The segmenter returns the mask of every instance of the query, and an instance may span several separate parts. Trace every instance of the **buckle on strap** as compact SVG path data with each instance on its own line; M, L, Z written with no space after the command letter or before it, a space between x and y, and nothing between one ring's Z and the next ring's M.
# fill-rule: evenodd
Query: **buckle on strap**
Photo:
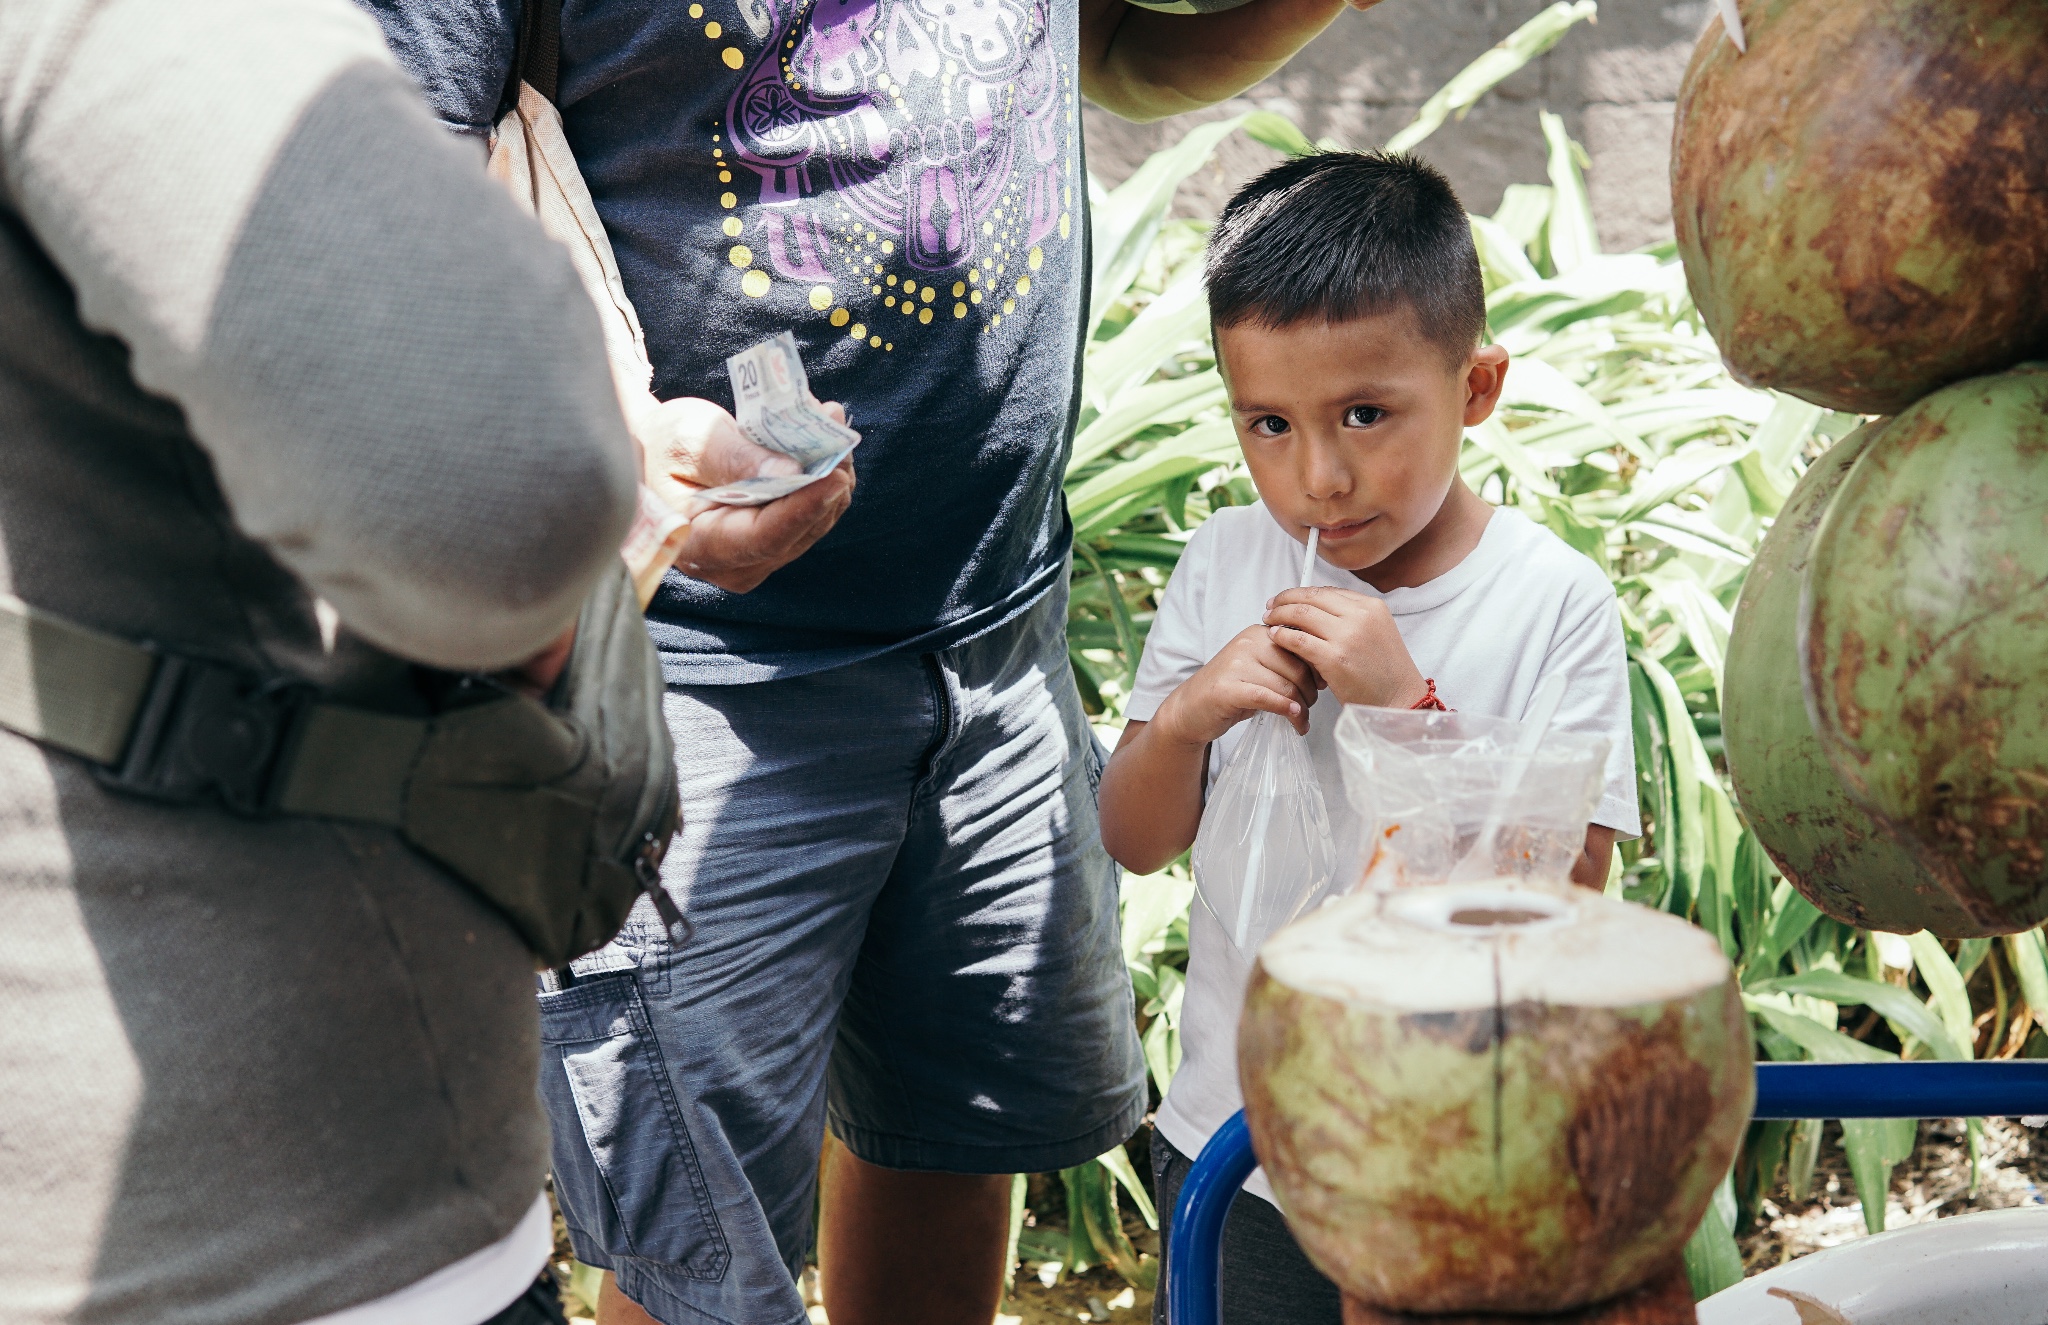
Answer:
M291 759L318 691L312 684L288 678L264 678L236 667L158 651L157 660L119 762L94 767L99 783L116 792L179 804L215 800L232 812L253 817L273 812Z

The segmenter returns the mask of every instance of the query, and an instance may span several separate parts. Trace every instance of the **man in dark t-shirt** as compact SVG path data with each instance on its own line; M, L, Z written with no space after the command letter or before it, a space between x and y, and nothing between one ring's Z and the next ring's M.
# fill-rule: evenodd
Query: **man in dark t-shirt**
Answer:
M561 18L558 104L647 338L656 395L730 402L724 358L768 335L792 330L820 398L844 401L862 437L853 502L815 547L743 594L671 571L648 613L667 676L687 825L664 866L664 884L693 922L684 946L638 918L614 944L545 983L543 1093L555 1122L556 1189L580 1258L613 1271L600 1320L798 1325L822 1132L831 1129L819 1247L833 1321L987 1322L999 1298L1012 1173L1069 1167L1110 1149L1137 1128L1148 1102L1117 930L1117 873L1099 844L1093 794L1101 763L1065 658L1064 618L1070 535L1060 487L1074 418L1090 259L1080 96L1140 119L1220 101L1267 75L1333 18L1345 0L1257 0L1225 13L1168 15L1114 0L567 0ZM497 117L519 26L519 0L362 0L451 129L483 138Z

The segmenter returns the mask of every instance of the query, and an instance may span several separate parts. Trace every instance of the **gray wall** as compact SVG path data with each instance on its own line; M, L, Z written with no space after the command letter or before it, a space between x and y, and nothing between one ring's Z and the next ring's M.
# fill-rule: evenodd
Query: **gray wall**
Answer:
M1592 158L1587 178L1604 247L1616 252L1669 236L1668 155L1675 95L1698 34L1710 15L1709 0L1602 0L1597 24L1577 24L1552 51L1495 90L1461 122L1448 122L1417 150L1448 173L1471 212L1491 213L1508 183L1545 181L1545 153L1537 119L1539 108L1559 113ZM1119 182L1149 153L1178 139L1194 123L1258 106L1287 114L1316 138L1328 135L1355 149L1377 146L1409 121L1421 102L1471 60L1546 6L1549 0L1389 0L1367 12L1347 10L1287 67L1224 106L1147 125L1131 125L1089 104L1085 116L1090 169L1108 186ZM1278 156L1234 134L1213 163L1188 181L1175 202L1181 215L1212 215L1237 185Z

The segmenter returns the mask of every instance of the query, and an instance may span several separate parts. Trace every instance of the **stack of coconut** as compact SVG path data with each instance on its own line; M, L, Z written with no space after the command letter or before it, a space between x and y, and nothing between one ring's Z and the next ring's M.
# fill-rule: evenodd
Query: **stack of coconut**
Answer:
M1777 519L1744 586L1728 648L1724 720L1728 759L1743 812L1788 879L1827 914L1861 927L1959 937L2021 932L2048 916L2048 363L2048 308L2048 5L2039 0L1753 0L1740 6L1747 53L1711 24L1682 89L1673 158L1674 220L1694 299L1732 371L1747 382L1875 418L1814 462Z
M1744 589L1728 654L1726 745L1743 808L1786 875L1825 912L1861 926L1959 936L2021 931L2048 914L2048 364L2048 296L2048 0L1721 0L1684 82L1673 161L1676 227L1695 301L1734 372L1749 382L1875 418L1814 463L1778 518ZM1750 1033L1728 962L1712 938L1674 918L1589 894L1503 881L1350 896L1281 931L1260 950L1239 1032L1240 1071L1255 1147L1293 1229L1313 1260L1342 1286L1348 1325L1528 1321L1671 1325L1695 1319L1679 1254L1737 1146L1754 1097Z

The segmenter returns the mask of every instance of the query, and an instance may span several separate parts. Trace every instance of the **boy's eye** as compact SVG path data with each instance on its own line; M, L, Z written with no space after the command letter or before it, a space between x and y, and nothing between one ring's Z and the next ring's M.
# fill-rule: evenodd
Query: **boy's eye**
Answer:
M1250 431L1259 436L1270 437L1282 435L1289 430L1288 422L1279 416L1267 415L1254 420L1250 426Z
M1345 427L1369 428L1385 417L1385 411L1377 407L1364 405L1349 407L1344 418Z

